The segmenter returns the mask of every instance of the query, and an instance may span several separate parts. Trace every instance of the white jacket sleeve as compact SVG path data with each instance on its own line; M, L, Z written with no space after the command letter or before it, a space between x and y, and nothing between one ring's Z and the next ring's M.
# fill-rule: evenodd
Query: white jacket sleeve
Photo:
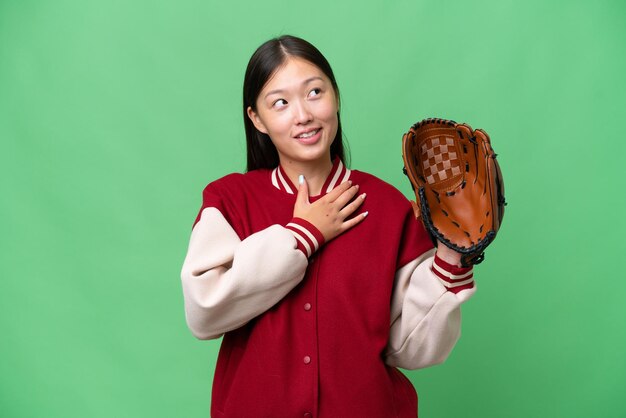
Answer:
M385 360L388 365L408 369L418 369L441 363L446 359L460 336L461 315L460 305L471 297L475 290L472 268L464 269L449 265L437 257L433 248L397 271L391 307L391 322L389 342L385 354Z
M308 263L307 257L311 254L303 248L302 241L308 242L311 252L318 247L317 242L305 241L302 236L307 234L306 226L291 223L286 226L273 225L246 238L242 241L217 208L209 207L203 210L199 220L193 228L186 257L182 269L181 275L187 324L194 335L200 339L211 339L220 337L223 333L240 327L278 302L303 279Z

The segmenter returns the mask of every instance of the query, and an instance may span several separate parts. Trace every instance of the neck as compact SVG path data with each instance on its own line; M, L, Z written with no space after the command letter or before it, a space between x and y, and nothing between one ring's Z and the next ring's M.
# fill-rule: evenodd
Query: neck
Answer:
M314 162L304 162L285 159L280 162L281 166L293 184L297 186L299 184L298 179L300 175L304 175L309 189L309 196L316 196L321 194L321 189L332 169L333 163L329 155L327 157Z

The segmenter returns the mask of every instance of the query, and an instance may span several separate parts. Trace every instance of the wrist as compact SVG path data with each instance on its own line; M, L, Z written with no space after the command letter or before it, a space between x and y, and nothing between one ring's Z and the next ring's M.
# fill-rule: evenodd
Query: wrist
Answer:
M323 235L318 228L306 220L298 217L293 217L286 227L293 235L296 240L296 248L304 253L307 258L311 256L316 251L324 244L325 240Z
M434 258L431 270L435 274L446 289L454 293L458 293L464 290L474 288L473 271L473 267L459 267L443 260L436 254Z
M438 240L438 244L436 252L437 257L442 260L449 264L457 267L461 267L461 262L462 254L446 246Z

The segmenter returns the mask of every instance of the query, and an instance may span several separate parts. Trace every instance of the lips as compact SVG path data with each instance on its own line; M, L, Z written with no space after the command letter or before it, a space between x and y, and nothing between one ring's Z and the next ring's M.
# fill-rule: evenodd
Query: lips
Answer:
M299 142L303 144L309 145L317 142L321 136L321 132L322 128L314 128L302 132L295 136L295 139Z
M320 130L322 128L312 128L304 131L299 132L297 135L294 136L297 138L306 138L312 136L316 133L316 131Z

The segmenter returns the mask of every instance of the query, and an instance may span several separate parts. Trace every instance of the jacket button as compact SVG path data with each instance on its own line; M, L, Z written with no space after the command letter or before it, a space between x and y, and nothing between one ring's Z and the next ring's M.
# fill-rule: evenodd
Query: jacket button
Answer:
M311 358L309 356L305 356L303 359L304 364L309 364L311 362Z
M304 306L304 310L306 311L310 311L312 306L311 305L310 303L305 303Z

